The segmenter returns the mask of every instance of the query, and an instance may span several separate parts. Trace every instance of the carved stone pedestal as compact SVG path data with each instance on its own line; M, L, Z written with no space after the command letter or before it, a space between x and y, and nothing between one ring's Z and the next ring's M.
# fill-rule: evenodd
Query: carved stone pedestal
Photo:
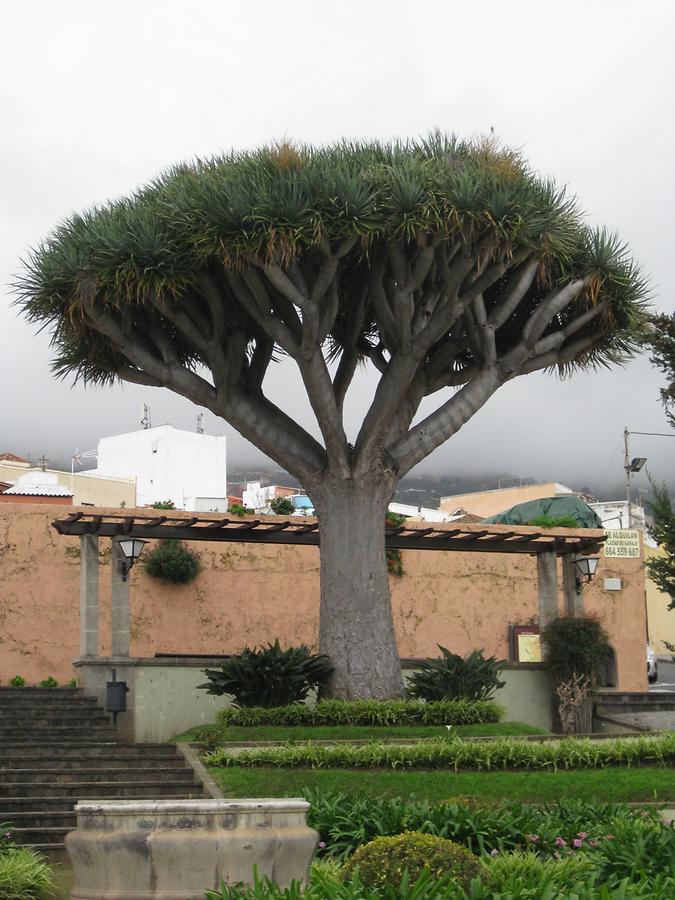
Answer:
M76 807L78 828L67 835L66 845L75 873L75 887L71 895L72 900L202 900L206 890L219 890L222 882L253 884L254 866L260 877L268 877L284 886L296 879L305 883L319 835L305 823L309 803L297 799L199 800L80 802Z

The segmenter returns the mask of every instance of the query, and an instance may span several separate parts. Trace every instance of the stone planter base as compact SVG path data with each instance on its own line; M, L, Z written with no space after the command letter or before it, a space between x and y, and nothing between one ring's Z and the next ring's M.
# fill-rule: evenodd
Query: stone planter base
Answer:
M305 884L319 835L305 823L309 803L299 799L254 799L240 800L99 801L77 803L77 829L66 835L66 846L75 874L75 887L71 894L72 900L203 900L206 890L220 890L221 882L253 884L254 866L261 878L266 876L284 886L297 879Z

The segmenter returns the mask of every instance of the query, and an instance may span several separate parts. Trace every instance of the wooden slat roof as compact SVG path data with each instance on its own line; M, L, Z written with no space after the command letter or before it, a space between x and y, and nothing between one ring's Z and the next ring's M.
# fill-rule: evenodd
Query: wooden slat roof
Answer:
M76 511L51 523L61 535L78 535L91 534L108 537L125 536L147 539L176 539L196 541L267 543L316 546L320 544L320 527L316 518L267 516L239 518L226 515L190 515L171 510L164 514L150 514L124 510L118 513L87 511ZM400 549L513 553L535 554L545 552L584 554L597 553L605 539L605 532L600 529L541 528L526 526L487 524L407 522L397 527L386 527L386 547Z

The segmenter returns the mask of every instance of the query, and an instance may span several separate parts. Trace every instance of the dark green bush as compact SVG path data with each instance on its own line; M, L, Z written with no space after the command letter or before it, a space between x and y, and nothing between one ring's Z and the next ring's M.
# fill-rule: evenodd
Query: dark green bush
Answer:
M543 528L581 528L580 524L574 517L565 515L561 516L550 515L544 514L526 523L526 524Z
M352 701L328 699L321 701L312 707L299 703L276 708L250 708L246 709L227 707L218 712L218 723L224 726L255 727L261 726L332 725L399 726L414 725L460 725L499 721L501 710L497 704L487 701L450 700L426 703L418 700L360 700Z
M27 683L26 679L23 676L17 675L11 679L9 683L11 687L20 688L25 687Z
M482 650L474 650L463 658L438 645L443 656L438 659L426 661L420 664L420 671L415 672L409 679L408 692L412 697L428 701L450 700L461 699L486 701L492 698L496 690L504 686L505 682L499 679L499 675L506 663L493 657L484 658Z
M450 840L419 832L409 832L389 837L379 837L359 848L346 863L343 872L348 879L357 869L363 885L375 887L389 885L400 886L403 872L407 871L409 880L414 881L424 872L435 878L448 878L465 887L482 872L483 867L479 860L463 846Z
M174 510L176 509L175 505L173 501L169 499L162 501L157 501L151 505L153 509L164 510Z
M188 548L179 540L168 539L161 542L148 553L144 560L145 570L150 576L174 583L181 584L190 582L195 578L201 568L198 554Z
M50 689L58 687L58 681L51 675L46 678L38 683L38 687L42 688L46 688Z
M245 507L239 503L233 503L229 506L228 511L231 515L235 515L240 517L244 517L246 515L255 513L252 508Z
M292 647L282 650L278 640L260 649L245 648L242 653L225 661L219 669L205 669L204 674L209 678L207 682L198 686L211 694L231 696L235 705L242 708L255 707L271 708L300 703L305 700L311 690L321 688L333 670L327 656L319 654L312 654L306 646Z
M287 516L294 514L295 508L289 497L277 497L270 502L270 507L274 515Z
M579 618L563 616L553 620L543 629L541 637L547 651L547 662L558 681L568 681L573 675L582 675L588 677L592 683L596 683L610 656L611 648L608 635L598 620L589 616Z

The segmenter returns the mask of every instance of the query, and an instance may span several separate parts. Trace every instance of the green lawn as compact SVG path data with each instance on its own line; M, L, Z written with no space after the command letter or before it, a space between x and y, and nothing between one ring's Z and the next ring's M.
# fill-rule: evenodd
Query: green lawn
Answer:
M366 740L432 738L447 736L449 731L443 726L337 726L295 726L223 727L218 729L218 742L269 741L348 740ZM451 733L464 737L493 736L513 736L546 734L542 730L517 722L500 722L453 726ZM215 726L198 726L174 738L176 742L199 741L204 729L213 733Z
M675 799L675 772L671 769L645 767L551 772L476 772L359 770L239 768L235 767L222 768L212 767L210 771L227 797L258 797L297 796L306 788L378 797L387 796L415 797L438 801L459 797L467 797L534 802L574 798L621 802L652 800L670 801Z

